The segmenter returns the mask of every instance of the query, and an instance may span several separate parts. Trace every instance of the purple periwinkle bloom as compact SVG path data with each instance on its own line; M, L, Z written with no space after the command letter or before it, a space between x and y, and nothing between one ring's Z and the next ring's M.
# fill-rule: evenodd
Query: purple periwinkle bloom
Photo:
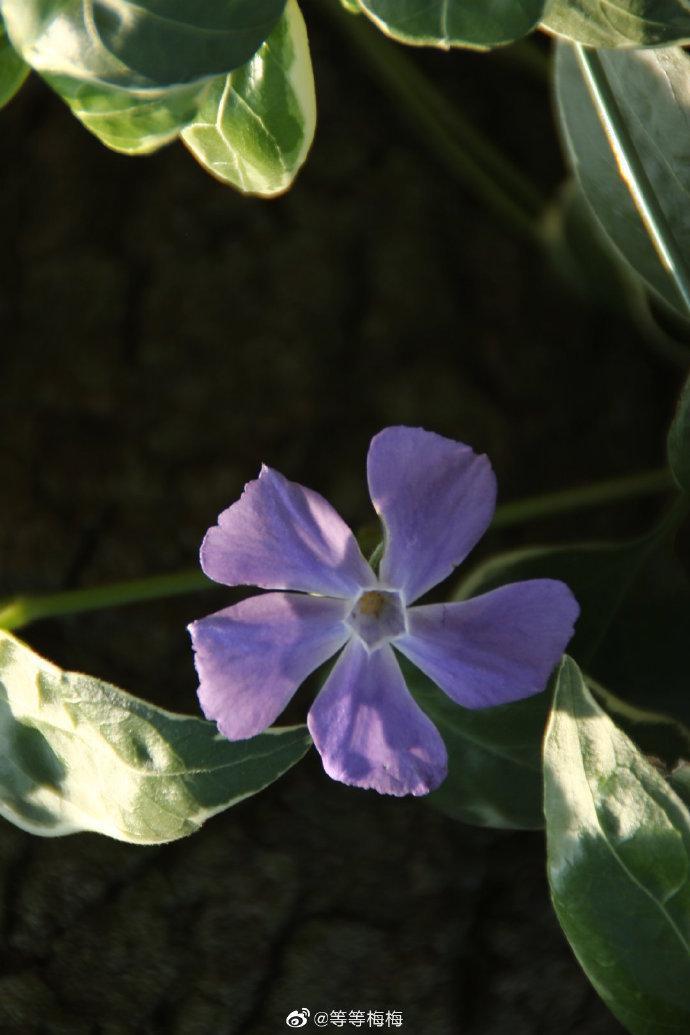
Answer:
M404 654L454 701L466 708L482 708L518 700L543 690L570 637L579 608L568 587L560 581L541 579L512 583L467 601L411 606L465 558L488 527L495 507L496 485L490 462L465 445L415 427L388 427L372 438L367 465L370 496L384 527L384 547L377 576L365 559L350 529L322 496L265 467L207 533L201 548L201 567L211 579L230 586L252 585L273 591L251 598L190 624L202 710L231 741L256 736L274 722L305 678L329 658L342 651L308 713L308 728L328 774L338 781L395 795L426 795L447 776L447 754L441 736L408 691L394 652Z

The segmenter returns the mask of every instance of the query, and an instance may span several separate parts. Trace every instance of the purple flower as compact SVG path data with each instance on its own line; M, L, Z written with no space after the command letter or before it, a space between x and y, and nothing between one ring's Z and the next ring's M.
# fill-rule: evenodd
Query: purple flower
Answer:
M390 427L377 434L370 444L367 467L371 499L384 527L384 548L377 576L364 558L351 531L323 497L263 466L258 479L248 483L241 498L220 515L217 524L208 531L201 547L201 567L210 578L230 586L251 585L274 591L256 596L190 624L203 711L231 741L255 736L275 721L306 676L343 649L309 712L307 725L328 774L339 781L396 795L428 793L441 783L447 774L447 753L438 731L409 694L393 649L406 656L460 706L478 708L507 703L541 691L570 638L579 609L569 589L560 581L540 579L510 584L469 601L409 606L444 578L465 558L490 524L495 505L495 478L487 457L476 455L469 447L418 428Z

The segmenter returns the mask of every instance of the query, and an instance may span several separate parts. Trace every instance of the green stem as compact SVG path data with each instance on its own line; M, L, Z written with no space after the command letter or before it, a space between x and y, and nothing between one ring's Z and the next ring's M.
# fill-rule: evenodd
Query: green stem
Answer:
M44 618L78 613L189 593L210 588L214 585L199 570L194 570L119 582L102 586L53 593L18 597L0 609L0 627L8 630L17 629L33 621Z
M621 175L626 184L647 232L655 247L662 263L672 278L683 302L690 314L690 271L643 164L625 119L614 94L599 53L575 43L575 53L595 108L605 130Z
M661 492L674 488L674 483L670 472L666 469L658 469L596 483L592 485L544 494L504 504L496 508L492 529L502 529L533 520L551 517L574 510L579 510Z
M530 180L486 137L447 100L397 44L389 42L366 21L343 12L333 0L321 7L366 61L371 72L407 118L416 132L423 138L451 172L491 210L513 227L516 232L533 243L541 245L538 218L542 210L542 198Z
M197 570L183 572L115 583L98 587L19 597L0 607L0 629L12 630L20 628L35 620L124 605L213 588L215 584ZM574 510L607 504L667 490L674 486L670 473L663 469L610 480L589 486L541 495L499 506L496 510L492 528L501 529L517 524ZM684 496L674 506L668 526L669 531L678 526L690 506L690 498Z

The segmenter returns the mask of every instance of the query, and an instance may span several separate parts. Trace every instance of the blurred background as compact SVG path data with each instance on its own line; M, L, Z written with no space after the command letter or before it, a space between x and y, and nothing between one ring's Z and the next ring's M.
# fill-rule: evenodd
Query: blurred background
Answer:
M501 502L658 466L680 373L624 315L589 301L558 278L548 257L502 225L453 176L386 96L345 37L307 5L320 116L315 147L293 191L273 203L241 197L206 176L179 144L137 161L106 152L34 76L1 116L0 425L2 484L0 595L80 587L194 567L202 534L264 462L325 495L356 530L372 520L363 469L371 434L392 422L424 426L488 452L498 475ZM608 1035L622 1030L598 1000L570 954L547 904L542 834L481 830L456 824L418 801L385 799L331 783L313 756L268 791L216 818L190 840L145 850L86 834L55 841L35 839L2 822L0 836L0 1030L10 1032L272 1035L292 1009L400 1009L406 1031L421 1035ZM66 668L88 671L168 708L197 714L196 684L185 624L229 602L223 589L174 600L37 623L22 633L32 646ZM506 55L407 53L450 99L513 157L547 201L565 176L546 81ZM641 533L660 508L651 498L490 534L474 559L509 545Z

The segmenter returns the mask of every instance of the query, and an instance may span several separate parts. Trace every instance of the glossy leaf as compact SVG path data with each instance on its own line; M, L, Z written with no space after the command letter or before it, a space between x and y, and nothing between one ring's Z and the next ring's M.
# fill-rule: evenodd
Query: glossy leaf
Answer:
M536 829L543 827L541 743L549 707L550 694L546 692L525 700L493 708L470 710L457 705L423 675L404 662L406 681L417 701L438 728L448 751L449 768L448 777L438 790L425 797L425 801L454 818L475 825L503 828Z
M642 539L627 543L584 543L550 547L523 548L494 556L475 569L460 583L454 598L463 599L487 592L505 583L534 578L552 578L561 580L569 586L579 603L581 612L576 625L575 635L568 648L569 652L583 663L588 662L606 631L626 591L635 577L650 548L649 540Z
M597 48L610 48L652 46L684 42L690 39L690 8L684 0L616 0L615 4L607 0L548 0L544 16L544 28L569 39Z
M485 49L511 42L525 35L535 28L543 14L545 0L429 0L359 0L360 8L388 35L404 43L441 47L445 49L458 46Z
M687 200L690 189L690 166L688 147L688 122L690 118L690 56L679 48L600 53L601 60L640 157L680 249L690 259L690 207ZM672 279L654 249L619 170L606 135L593 104L571 44L560 44L557 49L556 72L557 99L562 135L583 192L597 219L621 255L651 287L680 312L687 316Z
M182 134L182 139L199 162L216 177L248 194L271 196L281 193L289 187L306 157L314 135L316 111L313 77L306 28L296 0L289 0L285 13L270 37L246 66L212 83L194 121Z
M305 727L275 729L248 741L230 743L219 735L214 724L196 718L170 713L142 701L113 686L89 676L65 672L46 661L8 633L0 631L0 814L31 833L53 836L88 830L142 845L164 842L193 833L206 819L266 787L298 761L310 745Z
M70 107L74 115L104 144L113 150L132 155L148 154L177 138L181 130L194 119L204 93L208 88L207 84L136 93L101 84L94 84L61 76L45 76L46 80Z
M34 0L2 0L2 11L12 43L28 63L41 73L102 82L129 89L177 86L225 73L245 63L268 36L282 13L285 0L221 0L192 3L186 0Z
M547 728L544 751L548 873L554 907L562 927L578 959L601 997L633 1035L681 1034L690 1030L690 812L669 785L593 700L574 661L565 658L557 678L552 716Z
M669 464L676 480L681 489L690 494L690 376L683 387L670 429L667 443Z
M0 108L7 104L19 89L30 72L29 68L10 44L3 22L0 19Z

